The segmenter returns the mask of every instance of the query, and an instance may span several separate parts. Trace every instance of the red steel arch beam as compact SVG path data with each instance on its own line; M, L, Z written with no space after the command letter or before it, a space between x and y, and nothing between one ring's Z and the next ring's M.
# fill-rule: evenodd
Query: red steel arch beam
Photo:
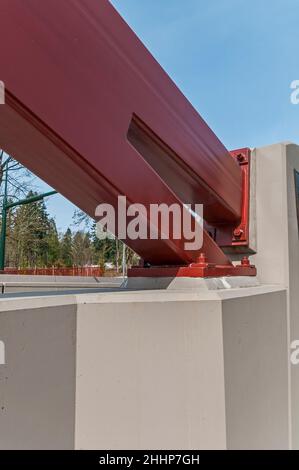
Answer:
M241 217L242 189L242 176L240 168L223 145L107 0L0 0L1 27L0 32L0 78L6 85L6 104L0 106L0 145L61 193L93 217L97 205L102 202L112 203L116 207L117 195L126 195L130 203L143 203L146 207L153 203L204 203L204 219L209 223L237 226ZM187 264L197 259L198 252L184 251L184 240L126 240L127 244L152 264ZM203 250L209 261L217 264L230 265L228 259L205 231Z

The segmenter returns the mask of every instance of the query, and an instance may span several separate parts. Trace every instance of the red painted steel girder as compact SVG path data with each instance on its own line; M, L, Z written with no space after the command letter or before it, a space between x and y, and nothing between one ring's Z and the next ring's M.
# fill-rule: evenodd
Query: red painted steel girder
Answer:
M6 104L0 106L0 146L90 215L94 216L95 207L103 201L117 206L117 195L126 195L129 203L142 203L147 207L152 203L204 203L204 217L209 223L237 226L241 217L242 189L242 175L239 167L227 150L107 0L74 0L70 1L52 0L0 0L0 78L6 85ZM184 251L184 240L126 240L127 244L153 265L172 264L186 264L196 260L199 252ZM223 265L231 263L205 231L203 250L211 262Z

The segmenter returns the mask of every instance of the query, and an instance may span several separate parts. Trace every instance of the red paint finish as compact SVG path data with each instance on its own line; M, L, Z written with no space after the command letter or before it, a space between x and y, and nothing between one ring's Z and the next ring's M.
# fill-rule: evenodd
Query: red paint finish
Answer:
M238 164L107 0L1 0L0 5L0 78L6 85L6 104L0 106L0 146L90 215L94 216L95 207L102 202L111 203L117 209L117 195L126 195L129 203L142 203L148 208L151 203L203 203L205 208L204 216L210 224L227 224L232 230L240 224L242 213L242 172ZM126 240L127 244L153 265L188 265L197 259L198 252L184 251L185 240ZM205 231L203 250L211 263L230 266L230 261Z
M224 248L232 248L232 252L237 246L238 250L238 253L248 253L249 237L249 221L250 199L250 165L251 153L249 148L244 148L230 151L230 153L240 167L242 174L242 194L241 217L240 222L236 227L228 224L217 224L212 225L206 220L205 226L208 231L213 234L213 238L220 247Z
M249 258L245 257L241 260L241 264L237 265L217 265L208 261L206 254L202 252L196 261L188 266L149 266L151 267L142 266L134 267L128 270L128 277L148 277L152 278L157 277L167 277L171 278L178 277L186 277L191 278L202 277L200 278L231 276L256 276L257 272L255 266L250 264Z
M128 270L128 277L167 277L172 278L176 277L201 278L217 277L238 276L256 276L257 272L255 266L251 265L247 266L210 265L206 266L200 266L195 263L188 266L168 266L144 268L135 267Z
M231 151L231 155L237 160L241 168L242 172L243 183L242 200L242 204L241 221L238 227L235 228L233 232L233 237L232 246L248 246L249 240L249 230L250 188L250 158L251 156L249 148L245 148Z

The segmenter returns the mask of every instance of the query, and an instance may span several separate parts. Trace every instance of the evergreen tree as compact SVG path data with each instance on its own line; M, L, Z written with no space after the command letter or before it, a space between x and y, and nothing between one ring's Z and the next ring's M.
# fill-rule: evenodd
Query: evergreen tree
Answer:
M13 214L10 222L11 242L14 247L14 260L17 266L24 267L44 266L49 264L48 257L48 241L49 233L51 229L51 225L44 200L17 207ZM27 194L27 198L31 197L38 194L31 191Z
M115 263L115 252L116 254L115 245L115 238L113 237L102 239L97 236L97 227L95 221L92 226L91 233L91 237L93 250L93 254L94 264L96 264L103 268L105 267L105 263Z
M85 233L82 231L77 231L73 238L72 255L73 253L73 261L76 266L81 266L90 265L92 262L92 249L91 244L90 237L89 233Z
M69 227L63 236L61 243L60 256L63 263L65 267L71 267L73 264L73 249L72 251L73 246L72 233L70 229Z
M47 239L48 243L48 265L53 266L51 265L61 264L59 263L60 253L60 243L56 225L55 221L52 217L49 222L49 230Z

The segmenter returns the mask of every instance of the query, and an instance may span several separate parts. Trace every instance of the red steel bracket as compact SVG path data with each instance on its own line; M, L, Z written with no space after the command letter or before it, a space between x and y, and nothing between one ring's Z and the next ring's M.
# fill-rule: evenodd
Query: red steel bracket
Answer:
M248 246L249 242L249 218L250 188L250 148L244 148L236 150L230 152L233 157L239 164L242 171L242 184L243 188L242 193L242 204L241 221L239 225L233 230L232 246Z
M202 253L199 257L197 263L192 263L188 266L152 266L146 267L144 266L134 267L128 270L128 277L168 277L172 278L177 277L200 278L235 276L256 276L257 272L255 266L250 264L249 259L245 256L239 265L219 265L208 263L204 254Z
M241 217L237 225L233 225L225 223L221 224L209 224L205 222L205 229L207 230L219 247L224 248L229 252L248 253L249 239L249 217L250 195L250 163L251 153L249 148L243 148L230 151L230 154L239 165L242 173L242 185L241 212Z
M128 272L128 277L177 277L202 278L228 276L256 276L257 272L255 266L251 265L248 258L244 256L240 264L236 265L218 265L209 262L204 253L201 253L197 261L186 266L142 266L130 268ZM205 223L205 228L220 247L233 250L237 247L239 253L248 251L249 239L249 215L250 193L250 148L243 148L229 152L238 163L242 172L242 201L241 218L240 223L236 226L227 225L215 227Z

